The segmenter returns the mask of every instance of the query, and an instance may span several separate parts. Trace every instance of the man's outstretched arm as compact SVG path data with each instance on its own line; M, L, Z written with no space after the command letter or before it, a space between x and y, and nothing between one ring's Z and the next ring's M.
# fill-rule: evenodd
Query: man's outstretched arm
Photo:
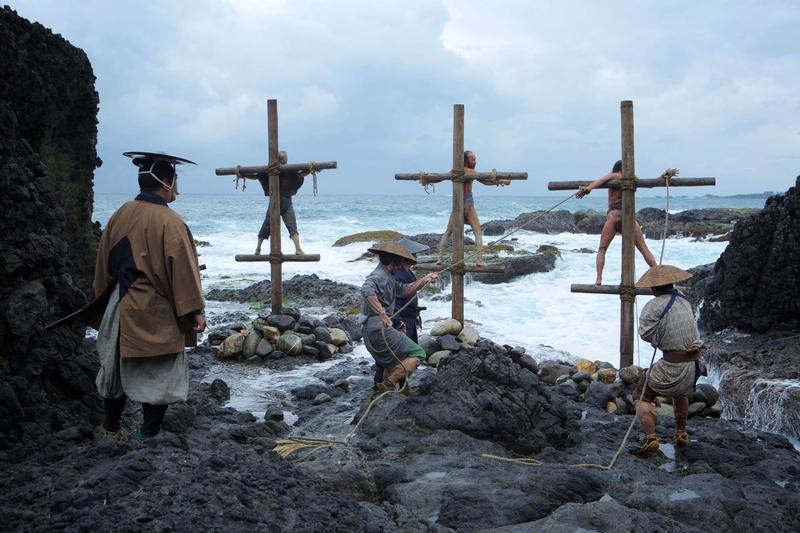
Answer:
M622 173L612 172L593 181L589 184L581 188L576 195L577 198L582 198L588 194L594 189L599 187L614 179L621 179L622 175L620 174Z

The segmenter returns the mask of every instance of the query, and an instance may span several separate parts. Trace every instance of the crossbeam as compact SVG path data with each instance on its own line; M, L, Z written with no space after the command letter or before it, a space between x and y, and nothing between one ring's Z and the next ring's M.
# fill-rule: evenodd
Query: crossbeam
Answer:
M712 177L703 177L699 178L671 178L669 181L669 187L684 187L707 186L712 186L716 185L716 178ZM574 190L589 185L593 181L558 181L548 183L548 190L552 191L565 190ZM654 179L635 179L636 188L645 188L666 187L666 181L662 178ZM622 186L620 180L612 180L596 187L598 189L618 189Z
M271 262L274 260L281 262L318 262L321 258L319 254L307 254L303 255L289 254L279 254L275 255L271 254L264 255L246 254L237 254L235 257L235 261L240 262Z
M492 181L499 180L526 180L529 175L525 172L498 172L494 173L488 172L478 172L463 175L464 180ZM423 181L429 183L437 183L452 180L454 175L451 171L446 173L403 173L395 174L395 179L401 181Z
M620 285L605 285L583 284L573 284L569 287L572 293L600 294L611 295L621 295ZM653 295L652 289L646 288L638 288L634 287L635 294L638 296Z
M246 166L217 168L214 173L219 176L236 175L247 178L255 178L259 175L268 173L270 166ZM281 164L280 167L282 171L286 170L291 172L336 169L337 165L337 161L328 161L324 162L304 163Z

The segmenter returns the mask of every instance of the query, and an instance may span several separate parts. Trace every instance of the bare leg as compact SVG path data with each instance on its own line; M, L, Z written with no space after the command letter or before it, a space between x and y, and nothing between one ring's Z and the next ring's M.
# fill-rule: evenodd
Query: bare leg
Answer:
M443 260L443 256L444 250L447 244L447 242L452 233L452 216L451 219L448 223L447 229L442 236L439 246L439 250L438 259L436 264L442 264Z
M638 401L638 419L641 425L645 435L650 435L655 434L656 418L654 412L654 407L652 403L644 401Z
M648 265L648 266L652 267L657 265L656 261L652 253L649 249L646 243L641 226L637 223L635 229L635 244L637 248L640 252Z
M293 242L295 247L295 251L296 255L305 255L300 245L299 236L299 234L295 234L291 236L290 237Z
M259 238L257 243L257 247L255 251L255 255L261 255L261 251L262 245L265 239L261 238Z
M596 278L595 285L602 285L602 278L605 262L605 256L608 247L613 240L616 234L614 216L609 215L603 228L601 234L600 243L596 258Z
M474 205L467 206L466 217L467 221L470 225L475 237L476 263L477 266L485 266L483 259L482 230L477 212Z

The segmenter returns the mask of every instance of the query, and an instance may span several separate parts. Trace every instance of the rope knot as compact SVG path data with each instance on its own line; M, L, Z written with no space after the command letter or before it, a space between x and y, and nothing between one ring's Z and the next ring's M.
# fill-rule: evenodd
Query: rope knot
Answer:
M623 191L630 190L634 191L637 189L636 184L636 178L624 178L620 180L620 190Z
M451 172L451 181L455 183L463 183L464 181L465 172L462 167L461 169L453 169Z
M624 302L634 302L636 294L635 288L632 286L626 286L620 285L620 299Z
M276 160L274 160L269 163L266 170L268 174L273 175L279 175L280 173L280 169L281 165L280 161Z

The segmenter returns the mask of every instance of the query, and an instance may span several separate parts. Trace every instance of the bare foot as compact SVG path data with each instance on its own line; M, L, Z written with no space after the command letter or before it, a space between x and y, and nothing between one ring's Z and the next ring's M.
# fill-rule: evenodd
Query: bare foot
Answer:
M255 255L261 255L261 250L260 248L256 248L254 256Z
M476 262L476 266L479 267L485 267L486 265L486 263L482 260L477 260Z
M595 285L602 285L602 278L598 277L595 282Z
M296 248L295 254L298 255L305 255L302 249L298 248Z

